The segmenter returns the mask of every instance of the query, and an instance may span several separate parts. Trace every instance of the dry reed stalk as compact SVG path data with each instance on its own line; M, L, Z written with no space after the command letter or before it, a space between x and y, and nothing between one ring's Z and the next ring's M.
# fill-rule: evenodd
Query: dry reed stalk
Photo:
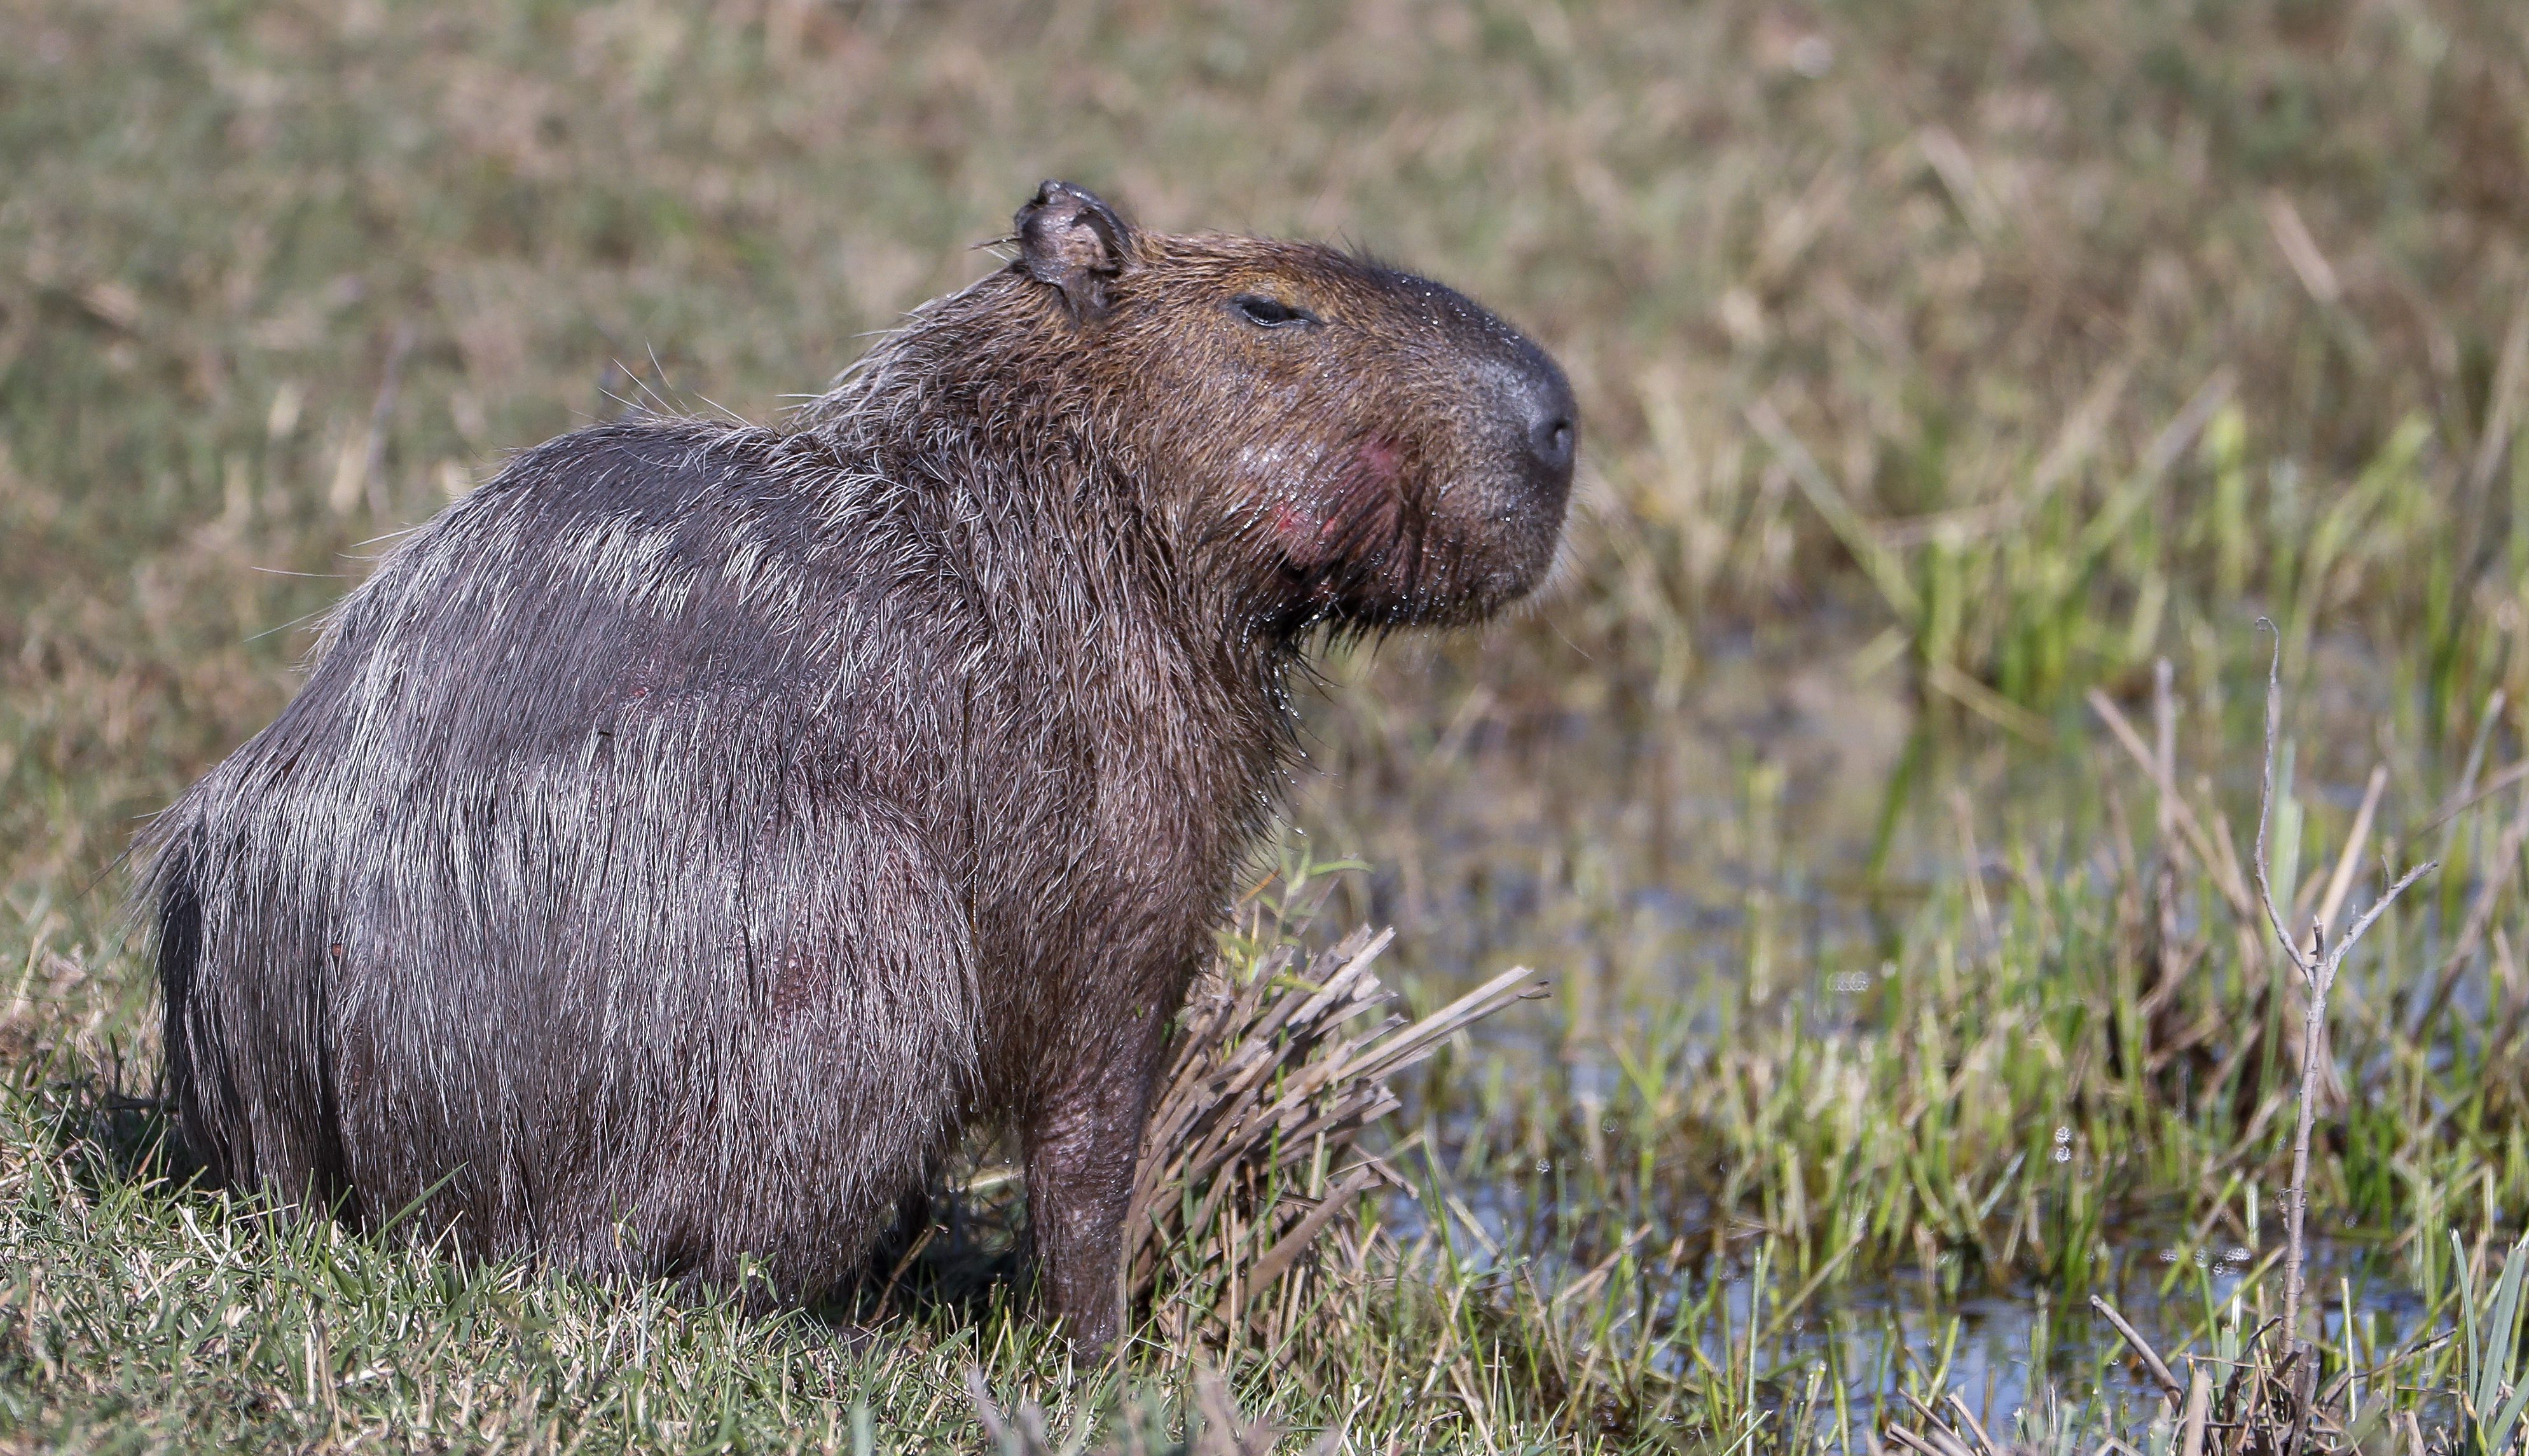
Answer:
M2415 829L2414 834L2420 836L2445 827L2444 853L2448 855L2455 829L2451 822L2460 814L2529 777L2529 761L2514 762L2480 784L2476 781L2476 772L2481 766L2482 736L2491 730L2491 722L2499 712L2504 695L2499 688L2491 696L2487 713L2480 727L2480 743L2471 749L2470 762L2463 771L2461 782L2442 807Z
M2202 869L2228 909L2240 968L2250 977L2268 981L2277 997L2287 995L2256 929L2259 917L2249 876L2235 851L2228 821L2214 805L2209 781L2197 781L2202 809L2189 799L2177 779L2175 703L2169 692L2165 658L2155 671L2154 741L2148 743L2111 698L2094 686L2085 698L2119 744L2149 780L2155 792L2161 862L2174 873L2189 858ZM2160 906L2162 914L2162 982L2151 991L2148 1011L2157 1016L2176 1000L2185 952L2177 950L2175 908L2163 894ZM2240 1041L2214 1080L2219 1086L2261 1043L2254 1035ZM2178 1035L2185 1045L2194 1045L2216 1029L2215 1022L2205 1021ZM2324 1089L2332 1094L2341 1091L2330 1069ZM2286 1048L2298 1056L2297 1043Z
M2332 926L2349 891L2374 823L2375 815L2388 782L2388 767L2383 764L2375 766L2366 785L2364 796L2337 863L2328 881L2316 912L2317 924Z
M2180 1456L2204 1456L2207 1422L2209 1418L2212 1392L2210 1375L2199 1362L2191 1371L2189 1387L2183 1411L2179 1448Z
M1512 1002L1544 994L1538 975L1522 967L1505 972L1419 1021L1399 1015L1371 966L1394 935L1364 928L1314 958L1302 973L1296 948L1279 946L1243 974L1216 960L1188 998L1171 1068L1150 1117L1127 1221L1127 1298L1151 1307L1170 1344L1183 1351L1196 1340L1234 1341L1246 1332L1251 1309L1264 1313L1270 1341L1300 1309L1288 1285L1311 1246L1360 1195L1380 1184L1407 1186L1382 1159L1358 1145L1365 1128L1400 1105L1388 1079L1431 1054L1445 1040Z
M2164 1361L2146 1339L2102 1297L2093 1294L2089 1302L2094 1310L2105 1318L2138 1357L2175 1409L2184 1399L2185 1391Z
M2333 307L2342 300L2342 288L2336 271L2306 226L2297 208L2286 193L2277 189L2268 192L2265 199L2266 215L2275 240L2310 297L2323 307Z
M2446 1005L2460 977L2481 946L2501 895L2511 882L2510 867L2517 864L2524 845L2529 845L2529 792L2523 792L2512 819L2502 832L2494 856L2472 899L2458 938L2429 983L2430 990L2408 1023L2413 1033L2421 1037Z
M2194 809L2176 782L2173 765L2163 763L2159 754L2146 743L2118 707L2102 690L2092 687L2085 698L2120 744L2152 781L2159 807L2235 915L2244 921L2254 919L2254 905L2233 858L2208 836Z
M1947 1413L1908 1391L1900 1391L1924 1429L1919 1432L1892 1424L1884 1431L1890 1443L1916 1456L2012 1456L2018 1448L2011 1443L1996 1443L1963 1399L1954 1391L1946 1395Z
M2519 413L2524 395L2529 395L2529 294L2523 294L2515 305L2489 390L2487 415L2466 480L2472 503L2479 502L2489 493L2513 444L2512 433L2520 422Z

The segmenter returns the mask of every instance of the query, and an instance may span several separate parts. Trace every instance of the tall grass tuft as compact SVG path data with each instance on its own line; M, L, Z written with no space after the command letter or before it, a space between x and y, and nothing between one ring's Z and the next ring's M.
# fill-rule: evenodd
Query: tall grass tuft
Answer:
M2449 1235L2460 1275L2460 1323L2464 1336L2465 1362L2461 1387L2462 1448L2472 1456L2504 1456L2520 1441L2522 1417L2529 1409L2529 1375L2520 1368L2520 1336L2524 1308L2524 1288L2529 1288L2529 1235L2513 1246L2493 1288L2480 1295L2465 1247L2453 1229Z

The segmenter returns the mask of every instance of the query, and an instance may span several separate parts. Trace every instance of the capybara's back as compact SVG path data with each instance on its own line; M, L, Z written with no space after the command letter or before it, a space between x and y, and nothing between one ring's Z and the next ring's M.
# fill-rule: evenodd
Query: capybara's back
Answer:
M970 939L951 876L901 813L833 716L838 671L932 680L953 668L922 634L885 635L883 619L938 616L874 481L856 501L781 485L814 449L757 431L665 421L586 430L526 456L394 555L332 622L307 684L281 719L211 775L172 812L159 864L170 1061L184 1130L215 1172L379 1221L434 1190L431 1220L486 1254L547 1249L577 1265L733 1282L745 1253L779 1293L808 1295L842 1276L908 1168L939 1145L974 1076L978 1004Z
M1290 728L1282 676L1318 628L1472 620L1530 589L1555 549L1576 430L1563 378L1536 348L1446 289L1315 246L1137 233L1087 192L1049 183L1020 214L1011 267L918 312L786 431L653 418L583 430L528 453L397 549L330 620L299 697L153 828L151 870L171 1087L183 1134L217 1179L374 1227L399 1218L476 1251L800 1302L844 1280L933 1157L977 1116L1014 1128L1028 1165L1032 1248L1053 1309L1092 1344L1114 1331L1118 1228L1163 1037L1275 790Z

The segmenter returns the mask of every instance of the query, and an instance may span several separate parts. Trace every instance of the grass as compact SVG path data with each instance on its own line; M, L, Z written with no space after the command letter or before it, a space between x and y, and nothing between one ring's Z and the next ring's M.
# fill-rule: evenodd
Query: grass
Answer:
M2183 1450L2184 1422L2087 1302L2114 1303L2223 1423L2235 1362L2281 1303L2302 1001L2253 901L2260 613L2279 623L2287 700L2267 871L2294 923L2370 904L2381 853L2444 866L2382 918L2334 988L2309 1168L2316 1381L2370 1439L2498 1443L2502 1312L2529 1183L2529 983L2522 976L2529 568L2529 20L2496 0L2063 6L1476 3L1198 9L808 3L255 7L33 1L10 9L0 72L0 1441L25 1450L232 1444L852 1447L982 1443L970 1363L1011 1422L1033 1400L1055 1441L1183 1437L1204 1364L1248 1417L1400 1447L1862 1449L1894 1423L2027 1444ZM1233 968L1394 924L1379 974L1424 1010L1521 962L1555 984L1396 1080L1403 1105L1365 1142L1408 1186L1352 1204L1272 1320L1181 1321L1117 1374L1078 1372L1011 1309L1006 1186L982 1187L904 1273L877 1344L332 1237L163 1184L141 1153L156 1053L146 979L115 921L115 859L136 823L286 702L301 629L396 532L523 447L648 391L767 418L909 304L964 280L1038 177L1097 185L1149 223L1346 237L1469 288L1553 346L1584 397L1589 500L1555 599L1490 632L1330 663L1283 881L1228 943ZM1233 1221L1172 1244L1165 1286L1211 1313L1262 1240ZM1268 1222L1316 1201L1315 1168L1262 1191Z
M1328 1186L1354 1157L1345 1104L1386 1102L1375 1068L1412 1060L1412 1043L1375 1031L1326 1049L1315 1038L1243 1037L1231 1051L1284 1052L1282 1100L1170 1096L1162 1115L1211 1105L1270 1127L1280 1106L1332 1104L1336 1122L1296 1169L1251 1156L1221 1175L1170 1173L1203 1213L1169 1222L1136 1293L1156 1314L1130 1384L1114 1370L1077 1368L1069 1348L1036 1324L1004 1266L1017 1223L987 1168L941 1200L942 1219L848 1307L765 1320L723 1305L681 1306L663 1287L580 1287L516 1265L467 1265L444 1251L288 1218L248 1202L191 1191L174 1171L156 1105L82 1074L52 1076L76 1049L47 1041L62 1008L110 992L73 969L50 985L34 1047L0 1105L0 1182L9 1194L0 1238L12 1275L0 1289L0 1438L13 1450L118 1450L182 1446L438 1449L488 1442L536 1449L916 1449L978 1442L1012 1404L1020 1430L1084 1441L1105 1428L1165 1442L1173 1427L1214 1451L1245 1423L1223 1414L1205 1424L1193 1408L1236 1409L1199 1377L1182 1403L1117 1401L1157 1377L1246 1359L1252 1403L1283 1424L1343 1424L1364 1438L1431 1429L1409 1380L1336 1382L1345 1362L1382 1354L1420 1367L1426 1347L1449 1351L1450 1377L1479 1401L1518 1409L1538 1399L1465 1306L1472 1284L1453 1265L1439 1269L1451 1309L1400 1281L1426 1254L1372 1263L1374 1219L1337 1230L1338 1258L1283 1257L1278 1272L1239 1242L1240 1222L1271 1231L1303 1197L1353 1212ZM1286 980L1288 951L1276 945L1227 967L1228 991L1263 990L1281 1023L1309 1027L1322 998ZM1377 951L1357 936L1309 970L1339 970L1354 1001L1378 1004L1363 970ZM1220 1044L1198 1037L1187 1045L1188 1065L1206 1068ZM1298 1089L1323 1066L1334 1083L1322 1096ZM1419 1027L1426 1041L1464 1023L1446 1017Z
M271 1216L165 1182L153 1107L115 1095L113 1034L132 987L57 952L12 1003L9 1030L27 1040L0 1117L9 1280L0 1290L0 1428L26 1449L119 1449L192 1442L427 1448L498 1438L530 1446L834 1448L864 1428L888 1450L981 1441L968 1368L1007 1406L1038 1405L1056 1438L1185 1429L1192 1373L1221 1367L1248 1414L1299 1434L1335 1428L1360 1448L1520 1445L1801 1449L1845 1441L1956 1388L1962 1295L2036 1291L2025 1358L2075 1401L2020 1411L2027 1437L2172 1424L2169 1413L2110 1377L2114 1347L2064 1339L2080 1296L2101 1291L2147 1312L2173 1361L2238 1362L2280 1294L2276 1267L2144 1267L2112 1233L2137 1195L2185 1197L2199 1248L2226 1218L2263 1256L2255 1177L2281 1170L2289 1119L2269 1115L2265 1145L2234 1146L2151 1097L2147 1057L2031 1095L2003 1052L2026 1045L2032 1063L2112 1059L2098 1039L1991 1036L1991 1022L2042 1027L2069 978L2012 975L2011 936L1995 936L2001 1007L1934 975L1907 1024L1961 1029L1946 1045L1896 1036L1886 1054L1855 1056L1797 1025L1728 1028L1661 1075L1656 1043L1619 1048L1631 1090L1580 1108L1596 1126L1524 1115L1494 1061L1435 1069L1414 1109L1463 1119L1386 1149L1418 1201L1350 1211L1300 1277L1262 1302L1238 1294L1257 1254L1213 1221L1164 1239L1145 1333L1124 1372L1082 1372L1025 1317L1007 1280L971 1277L1005 1253L1017 1212L989 1191L943 1223L948 1236L867 1338L814 1317L750 1321L726 1309L681 1309L658 1291L589 1288ZM2421 1137L2402 1149L2427 1207L2337 1234L2318 1374L2384 1429L2409 1410L2444 1425L2514 1381L2506 1337L2480 1332L2414 1353L2437 1330L2517 1323L2517 1263L2497 1279L2486 1240L2439 1249L2429 1221L2481 1185L2486 1211L2515 1207L2520 1164ZM1231 946L1231 983L1274 974L1307 895L1284 894L1249 918ZM1920 1279L1933 1338L1881 1337L1894 1284ZM2320 1151L2319 1207L2344 1211L2353 1159ZM2391 1319L2354 1280L2413 1284L2421 1306ZM1719 1083L1710 1122L1655 1099ZM2031 923L2039 906L2006 891L1997 927ZM1931 924L1964 933L1979 918L1968 902ZM1718 1152L1720 1184L1682 1173ZM2017 999L2041 1006L2027 1021L1993 1014ZM1353 936L1318 967L1362 959ZM2013 1429L1968 1384L1967 1407ZM2344 1249L2390 1245L2367 1263Z

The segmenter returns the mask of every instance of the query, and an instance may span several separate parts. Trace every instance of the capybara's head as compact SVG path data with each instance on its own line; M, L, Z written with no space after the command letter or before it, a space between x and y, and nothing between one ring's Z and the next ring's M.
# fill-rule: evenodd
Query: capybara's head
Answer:
M1178 512L1213 566L1254 573L1264 608L1281 617L1373 625L1461 621L1485 616L1534 588L1554 557L1579 445L1577 407L1564 373L1544 351L1472 300L1438 284L1319 245L1212 235L1174 237L1137 231L1091 192L1050 181L1017 214L1014 269L1032 282L1092 378L1123 380L1134 408L1119 421L1162 475L1176 477Z
M1362 628L1473 621L1534 589L1553 561L1579 445L1576 404L1563 372L1545 351L1474 301L1438 284L1320 245L1217 235L1168 236L1138 230L1093 193L1050 181L1018 213L1010 267L973 290L918 312L878 373L893 376L897 401L917 377L937 406L944 375L960 377L946 392L1000 419L1049 421L1133 481L1164 525L1178 569L1200 575L1258 624L1289 632L1319 623Z

